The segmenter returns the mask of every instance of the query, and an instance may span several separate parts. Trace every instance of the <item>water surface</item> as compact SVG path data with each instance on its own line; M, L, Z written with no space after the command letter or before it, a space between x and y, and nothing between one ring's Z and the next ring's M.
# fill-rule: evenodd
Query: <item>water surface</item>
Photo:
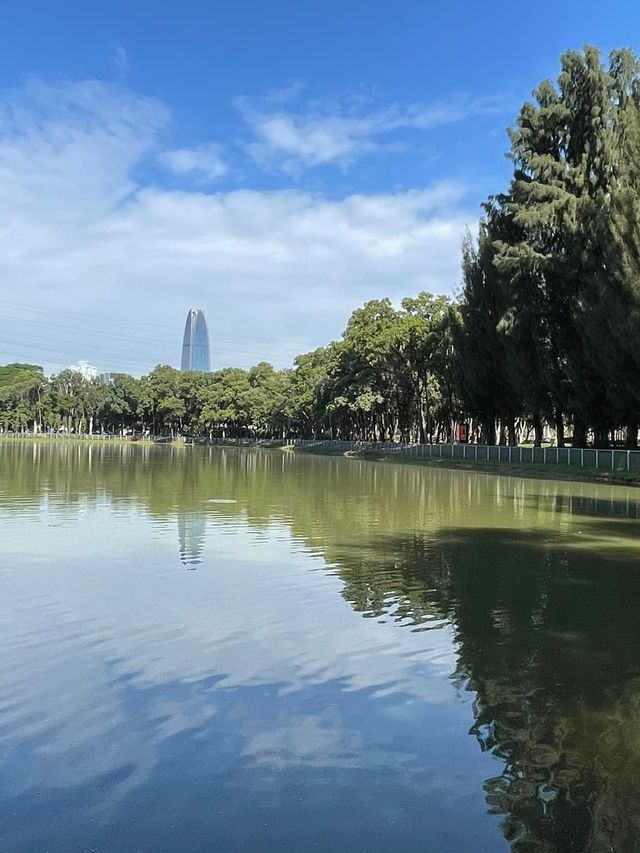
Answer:
M630 488L531 480L257 450L27 443L0 443L0 848L4 851L405 851L624 851L640 849L640 493Z

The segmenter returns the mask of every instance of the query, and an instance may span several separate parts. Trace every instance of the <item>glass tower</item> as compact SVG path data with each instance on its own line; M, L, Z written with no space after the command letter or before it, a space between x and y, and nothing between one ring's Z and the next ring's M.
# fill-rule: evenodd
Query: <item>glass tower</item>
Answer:
M188 313L185 326L182 351L181 370L187 371L210 372L211 368L209 333L205 316L202 310L191 309Z

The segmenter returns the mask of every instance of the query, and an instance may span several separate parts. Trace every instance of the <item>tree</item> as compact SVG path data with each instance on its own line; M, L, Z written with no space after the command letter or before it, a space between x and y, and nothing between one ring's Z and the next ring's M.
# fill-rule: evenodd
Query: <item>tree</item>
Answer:
M220 427L223 437L238 437L247 431L252 422L251 389L247 372L239 368L225 368L213 374L212 382L203 388L200 395L201 415L202 422L211 433L215 427Z
M309 353L299 355L294 362L295 367L291 380L290 403L299 433L304 437L319 438L329 427L328 406L333 396L333 378L339 357L339 345L331 344L327 347L321 347Z
M558 426L565 406L573 421L574 444L585 445L587 425L593 426L596 443L604 443L624 397L622 375L634 362L633 350L620 345L619 328L625 328L625 339L637 340L637 325L618 324L620 317L635 317L629 310L634 290L629 277L638 243L630 201L638 190L637 165L628 165L637 155L638 63L629 51L615 51L606 70L596 49L588 46L583 53L572 51L564 54L557 86L545 80L534 93L535 103L526 102L511 133L514 176L502 203L512 216L512 233L495 240L497 266L508 276L512 288L513 326L525 330L534 352L543 355L541 367L551 393ZM536 328L522 312L525 304L535 304L543 321ZM638 406L625 417L638 419Z
M15 363L0 367L0 422L4 429L25 430L31 424L34 432L40 431L42 423L42 394L45 383L42 368L36 365Z
M149 375L141 387L140 403L144 413L150 417L152 424L151 430L153 434L157 434L158 428L163 429L166 425L165 418L169 424L172 432L186 412L186 407L180 399L180 388L181 374L179 370L167 365L157 365Z
M289 392L292 380L291 371L276 371L270 363L261 362L248 371L248 381L252 391L250 402L252 417L252 422L260 434L270 437L284 437L292 419L292 413L290 406Z
M482 440L489 444L496 444L496 419L503 419L509 427L509 443L515 443L515 417L519 409L519 403L507 366L507 352L504 336L499 328L507 308L506 296L500 274L494 263L494 251L487 224L482 223L477 245L469 234L464 238L462 256L463 284L457 323L453 332L460 397L464 410L479 420L482 426Z
M117 374L107 388L103 411L105 423L113 430L119 429L122 435L126 432L127 420L133 429L135 416L140 412L142 395L142 382L126 374Z
M87 382L79 371L65 369L51 379L51 406L58 417L61 425L68 433L81 431L82 423L84 416L83 391Z

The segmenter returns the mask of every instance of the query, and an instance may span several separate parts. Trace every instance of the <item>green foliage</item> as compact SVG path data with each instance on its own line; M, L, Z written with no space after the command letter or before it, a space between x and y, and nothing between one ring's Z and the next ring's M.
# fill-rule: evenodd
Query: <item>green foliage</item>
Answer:
M561 443L565 418L572 423L574 443L583 447L589 427L597 444L606 444L613 429L626 424L629 444L635 446L640 418L640 395L636 379L640 359L640 237L638 202L640 198L640 66L631 51L613 51L605 68L595 47L564 53L557 85L544 80L534 92L534 101L525 103L511 132L513 176L507 192L488 201L477 246L466 244L463 261L465 279L459 352L461 362L463 401L483 418L509 418L514 410L532 420L539 443L542 419L554 419ZM492 392L488 376L496 377Z
M0 367L0 426L5 429L18 431L26 429L31 424L38 423L41 419L41 404L44 379L42 368L34 365L15 363Z

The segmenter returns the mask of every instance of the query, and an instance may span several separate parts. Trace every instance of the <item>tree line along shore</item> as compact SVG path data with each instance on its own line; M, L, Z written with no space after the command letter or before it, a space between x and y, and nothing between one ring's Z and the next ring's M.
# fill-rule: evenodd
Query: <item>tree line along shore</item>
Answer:
M478 233L463 237L461 282L456 298L422 292L395 305L387 298L372 300L352 313L341 339L296 358L292 369L276 370L265 361L248 370L230 367L210 373L184 373L162 364L140 379L121 373L107 386L67 369L48 378L37 365L11 364L0 368L0 429L5 431L170 434L235 437L298 437L372 441L441 442L454 440L456 424L469 424L471 442L514 444L530 439L538 447L550 434L557 445L637 448L640 418L640 63L630 49L614 50L605 63L596 47L564 53L557 82L543 81L521 109L510 131L511 180L485 201Z

